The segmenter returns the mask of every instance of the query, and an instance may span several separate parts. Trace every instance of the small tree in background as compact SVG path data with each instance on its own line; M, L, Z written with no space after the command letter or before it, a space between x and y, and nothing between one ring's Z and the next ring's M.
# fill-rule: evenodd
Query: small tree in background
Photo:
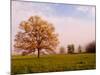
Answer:
M65 49L62 45L62 47L60 47L60 54L65 54Z
M71 44L67 46L68 50L68 53L74 53L74 44Z
M82 52L82 48L79 44L78 51L78 53L81 53Z
M71 48L72 46L72 53L74 53L75 47L74 49L74 44L72 44Z
M48 50L46 49L51 50L55 50L59 42L57 36L57 34L55 34L55 29L51 23L49 23L41 18L42 17L36 16L31 16L27 21L23 21L21 22L19 27L21 31L16 34L15 39L14 47L19 49L20 50L32 50L29 52L31 52L35 51L33 50L38 51L38 59L40 56L40 51L43 49Z
M96 42L94 41L92 42L90 42L86 47L86 52L89 53L95 53L96 51Z

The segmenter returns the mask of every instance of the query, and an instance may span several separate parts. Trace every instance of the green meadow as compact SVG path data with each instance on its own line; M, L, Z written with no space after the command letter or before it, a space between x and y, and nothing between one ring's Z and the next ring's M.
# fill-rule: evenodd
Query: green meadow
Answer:
M55 72L62 71L67 71L80 70L84 70L95 69L96 67L96 54L94 53L85 53L81 54L68 54L60 55L62 54L50 55L44 55L39 58L38 58L35 56L12 56L12 60L11 58L12 62L11 67L11 71L13 75L18 74L34 73L49 72L53 72L57 71Z

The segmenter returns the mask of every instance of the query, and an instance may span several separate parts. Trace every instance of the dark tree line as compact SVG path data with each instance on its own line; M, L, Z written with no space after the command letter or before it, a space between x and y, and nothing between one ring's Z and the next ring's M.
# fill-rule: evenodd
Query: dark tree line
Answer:
M92 42L90 42L86 47L86 52L89 53L96 53L96 42L94 41Z
M89 43L85 46L85 53L96 53L96 43L97 42L93 41ZM75 45L74 44L70 44L66 47L68 48L64 48L63 45L60 49L60 54L65 54L66 51L64 50L68 50L68 53L71 54L75 53ZM84 52L81 45L79 45L77 49L77 53L84 53Z

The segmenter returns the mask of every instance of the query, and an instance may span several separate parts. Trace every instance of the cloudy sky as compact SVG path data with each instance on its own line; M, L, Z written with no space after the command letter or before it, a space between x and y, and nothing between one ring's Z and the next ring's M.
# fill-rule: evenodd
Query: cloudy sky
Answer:
M13 39L16 37L14 37L19 30L18 27L21 21L23 21L27 20L30 16L34 16L37 15L48 21L54 25L56 33L60 34L59 35L58 37L60 41L60 42L59 46L63 46L66 47L67 45L72 43L76 45L76 46L81 45L83 46L89 42L93 41L94 39L95 41L95 6L78 5L62 4L46 3L27 2L17 1L12 1L12 42L13 44Z

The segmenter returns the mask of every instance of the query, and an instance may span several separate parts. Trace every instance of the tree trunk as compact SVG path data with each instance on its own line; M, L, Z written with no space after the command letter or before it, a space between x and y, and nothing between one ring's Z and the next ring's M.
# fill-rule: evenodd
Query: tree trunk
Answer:
M38 47L38 59L40 56L40 49Z

